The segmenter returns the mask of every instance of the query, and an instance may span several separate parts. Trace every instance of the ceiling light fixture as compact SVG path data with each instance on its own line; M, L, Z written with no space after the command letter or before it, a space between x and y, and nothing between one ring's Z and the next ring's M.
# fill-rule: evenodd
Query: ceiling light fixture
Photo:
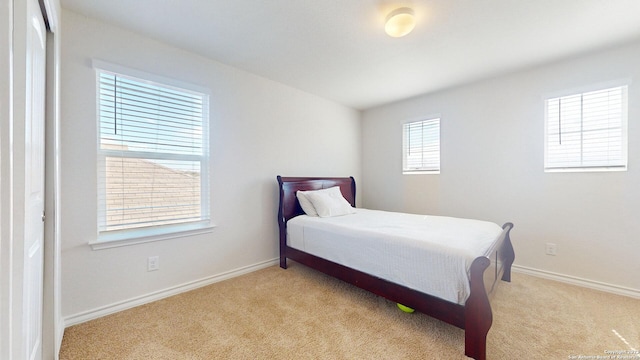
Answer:
M402 7L396 9L389 13L386 19L385 27L385 31L389 36L394 37L401 37L406 35L410 33L414 28L416 24L414 13L413 9L406 7Z

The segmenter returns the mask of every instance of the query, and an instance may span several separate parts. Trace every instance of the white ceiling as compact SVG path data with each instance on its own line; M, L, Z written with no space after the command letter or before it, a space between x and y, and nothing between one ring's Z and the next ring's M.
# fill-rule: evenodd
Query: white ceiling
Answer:
M63 8L106 21L218 61L358 109L364 109L401 99L604 48L640 39L640 0L303 0L61 0ZM387 13L400 6L414 7L418 23L414 31L404 38L391 38L384 33L383 24Z

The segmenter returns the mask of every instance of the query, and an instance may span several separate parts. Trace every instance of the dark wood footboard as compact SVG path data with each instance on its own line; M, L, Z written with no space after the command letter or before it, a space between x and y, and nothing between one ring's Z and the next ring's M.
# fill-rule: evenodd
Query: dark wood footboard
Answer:
M474 260L470 269L470 295L464 306L465 322L463 329L465 329L465 355L479 360L486 358L486 338L492 323L492 311L490 306L489 295L495 288L499 280L510 281L511 269L515 256L510 239L510 232L513 227L512 223L503 224L503 230L497 240L484 256L479 257Z
M484 255L474 259L470 269L470 295L464 305L453 303L388 281L298 250L288 246L286 240L286 222L293 217L303 213L294 193L298 190L315 190L339 186L345 199L355 206L355 180L351 178L323 178L285 177L278 176L280 199L278 218L280 241L280 266L286 270L288 258L395 302L403 304L416 310L465 330L465 355L478 360L486 360L486 338L492 323L492 312L488 295L495 289L498 280L510 281L512 265L515 257L509 234L514 224L506 223L502 232L494 244Z

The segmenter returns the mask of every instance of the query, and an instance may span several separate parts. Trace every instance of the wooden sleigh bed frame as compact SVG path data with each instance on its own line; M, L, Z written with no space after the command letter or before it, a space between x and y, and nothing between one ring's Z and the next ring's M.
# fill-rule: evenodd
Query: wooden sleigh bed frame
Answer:
M278 216L280 247L280 268L287 269L287 258L295 261L375 294L404 305L465 330L465 355L478 360L486 360L486 337L492 323L492 314L489 297L499 280L510 281L511 275L511 266L515 257L509 234L514 224L508 223L504 224L502 233L486 254L475 259L470 267L470 295L464 305L450 302L341 265L287 246L287 220L304 213L297 200L296 191L318 190L338 186L346 200L355 208L355 194L356 190L354 178L292 177L277 176L279 187L279 205Z

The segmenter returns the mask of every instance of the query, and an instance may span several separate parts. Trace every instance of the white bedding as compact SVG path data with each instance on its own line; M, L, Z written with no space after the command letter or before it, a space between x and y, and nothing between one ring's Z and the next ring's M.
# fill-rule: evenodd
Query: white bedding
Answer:
M447 217L418 215L363 209L356 209L355 214L325 218L302 215L290 219L287 224L287 244L291 247L346 266L443 299L455 303L464 304L469 295L469 271L471 264L476 257L483 255L502 231L501 227L494 223L484 221Z

